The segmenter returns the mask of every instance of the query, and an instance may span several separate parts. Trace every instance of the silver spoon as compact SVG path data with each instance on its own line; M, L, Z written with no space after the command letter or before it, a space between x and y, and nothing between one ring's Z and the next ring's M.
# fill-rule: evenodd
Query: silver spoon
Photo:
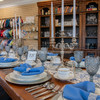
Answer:
M42 87L47 87L48 84L50 84L50 82L46 82L46 83L38 87L36 87L30 90L27 91L30 92L31 92Z
M50 84L49 83L46 87L36 91L30 94L33 95L43 91L53 89L55 86L55 84L53 83Z
M39 94L35 95L34 98L36 98L46 94L51 92L55 92L59 90L60 88L60 86L58 84L56 87L55 85L55 89L54 87L51 91L48 90Z

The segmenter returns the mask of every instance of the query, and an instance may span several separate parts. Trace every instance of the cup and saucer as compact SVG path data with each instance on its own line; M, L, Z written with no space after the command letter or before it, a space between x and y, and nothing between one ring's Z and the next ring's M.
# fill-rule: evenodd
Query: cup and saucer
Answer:
M57 72L54 74L54 78L55 78L62 81L67 81L74 78L74 74L73 71L70 71L70 68L59 68Z

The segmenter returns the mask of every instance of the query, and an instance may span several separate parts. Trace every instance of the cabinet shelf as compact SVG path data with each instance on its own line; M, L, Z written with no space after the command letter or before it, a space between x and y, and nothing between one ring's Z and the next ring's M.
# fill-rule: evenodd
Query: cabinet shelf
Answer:
M74 27L71 25L66 25L63 27ZM62 27L60 25L58 26L54 26L58 28L58 27ZM76 27L79 27L79 25L76 25Z
M99 37L95 36L88 36L85 38L90 39L94 39L92 38L96 39Z
M37 16L44 17L50 17L52 15L50 14L48 15L39 15Z
M86 24L86 26L98 26L98 24Z
M82 12L89 13L98 13L100 11L96 10L93 10L95 11L84 11Z
M64 15L73 15L73 12L69 13L65 13ZM57 13L59 14L55 14L55 16L61 16L61 13ZM75 13L78 15L79 13L80 12Z
M50 38L48 37L40 37L44 39L46 38Z
M41 28L49 28L51 26L41 26Z
M68 39L72 39L74 37L64 37L62 38ZM59 38L58 39L62 37L55 37L56 39ZM76 38L78 38L77 36Z

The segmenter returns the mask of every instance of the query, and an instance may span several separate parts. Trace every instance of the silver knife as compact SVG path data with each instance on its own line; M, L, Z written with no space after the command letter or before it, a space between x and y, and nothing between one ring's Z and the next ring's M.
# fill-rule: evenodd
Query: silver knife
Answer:
M46 90L49 89L53 89L55 86L56 85L52 83L46 86L46 87L36 91L30 94L33 95Z
M39 92L47 90L48 89L45 88L38 90L30 94L33 95L39 93Z
M43 95L51 92L55 92L59 90L60 86L57 85L55 88L50 91L48 91L48 90L39 94L34 96L36 98Z
M40 85L33 86L31 87L25 88L26 91L31 89L44 85L42 84Z
M52 93L46 96L39 100L45 100L57 94L58 93Z

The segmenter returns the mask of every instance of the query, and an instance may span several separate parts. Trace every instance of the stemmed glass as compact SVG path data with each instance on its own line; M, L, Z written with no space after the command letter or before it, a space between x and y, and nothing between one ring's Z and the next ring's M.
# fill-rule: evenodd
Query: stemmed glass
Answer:
M9 56L10 48L10 46L5 46L5 49L7 53L7 58Z
M38 51L38 55L42 63L42 66L44 66L44 63L47 59L47 52L43 51Z
M13 45L13 49L16 56L17 46L15 45Z
M80 67L79 69L80 65L81 60L82 62L83 56L83 51L74 51L74 53L75 61L76 61L78 65L76 71L81 71Z
M3 49L3 45L0 45L0 51L4 50Z
M88 73L90 76L90 81L93 82L93 77L97 72L99 68L99 57L92 57L86 56L85 59L85 63L86 69Z
M23 52L27 57L28 50L28 46L24 46L23 48Z
M23 54L23 48L21 47L17 49L17 52L20 58L19 61L22 61L21 57Z

